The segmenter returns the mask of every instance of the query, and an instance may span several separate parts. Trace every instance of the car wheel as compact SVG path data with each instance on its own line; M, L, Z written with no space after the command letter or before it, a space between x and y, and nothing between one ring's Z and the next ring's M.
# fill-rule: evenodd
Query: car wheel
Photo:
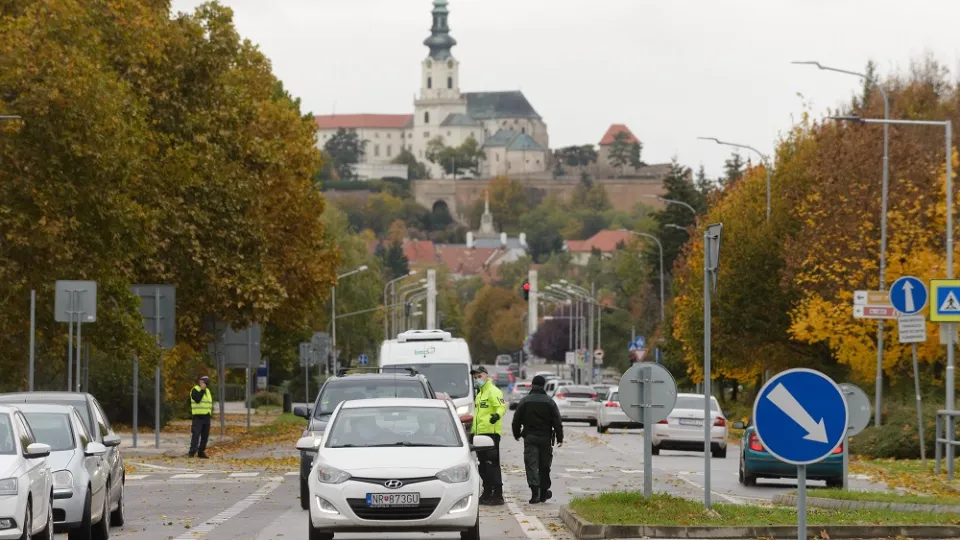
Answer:
M124 493L124 481L121 481L119 491L119 495L117 503L117 508L110 514L110 523L112 527L116 527L123 526L125 522Z
M722 459L726 458L727 451L725 447L721 447L717 446L719 447L714 448L711 453L713 458Z
M38 535L34 536L37 540L54 540L54 534L55 536L52 510L53 512L53 498L51 493L51 495L48 503L46 524L44 528Z
M104 499L101 517L98 523L93 528L93 536L94 540L108 540L110 535L110 501L109 496L111 489L109 481L104 487Z
M92 504L91 492L89 486L88 486L83 509L83 517L78 527L69 529L68 534L68 540L92 540L91 508Z
M842 488L843 484L843 477L835 477L837 478L826 479L826 486L829 488Z
M479 511L475 524L471 528L466 531L461 532L461 540L480 540L480 528Z
M323 531L314 527L312 523L312 518L308 517L308 540L334 540L334 533L330 532Z
M756 486L756 477L749 474L746 470L743 456L741 456L740 463L738 470L738 479L741 484L745 486L750 487Z
M310 501L309 486L307 480L301 477L300 480L300 498L301 508L304 510L309 510L310 506Z
M652 455L660 455L660 449L659 445L652 445L652 447L651 451Z
M589 420L588 423L591 426L595 426L597 425L597 421L595 420Z
M609 426L604 426L598 422L597 425L597 432L600 433L605 433L609 430Z

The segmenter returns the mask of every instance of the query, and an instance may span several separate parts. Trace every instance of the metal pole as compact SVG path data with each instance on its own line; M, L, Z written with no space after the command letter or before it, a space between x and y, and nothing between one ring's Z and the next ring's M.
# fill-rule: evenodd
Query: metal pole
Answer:
M660 277L659 275L660 283L660 296L661 318L661 322L665 321L664 294L664 268L663 247L660 241L657 238L657 243L659 248L660 256Z
M953 202L952 159L952 122L948 120L945 124L946 152L946 236L947 279L953 278ZM946 330L949 336L947 347L946 389L946 406L948 411L955 411L954 385L955 381L955 350L956 328L955 323L949 323L941 328ZM946 450L948 477L952 479L954 468L954 448L952 443L954 439L954 419L952 415L948 417L946 427L948 444Z
M807 540L806 529L806 469L805 465L798 465L798 540Z
M704 432L705 436L704 443L704 477L705 483L704 498L705 506L708 510L711 504L710 497L711 448L710 395L710 384L711 320L710 261L711 237L705 232L704 237L704 361L703 393L704 398Z
M923 470L926 471L925 439L923 429L922 400L920 391L919 372L917 354L917 347L915 343L912 346L912 357L915 386L916 403L918 420L918 430L920 445L920 451Z
M84 386L89 392L90 387L89 382L90 358L90 344L86 343L84 349L84 355L85 359L84 364Z
M652 431L650 411L652 403L651 399L653 390L652 369L650 366L644 366L641 375L641 389L643 397L642 401L643 413L644 448L643 453L644 473L644 497L648 499L652 496Z
M887 238L888 186L888 158L889 124L883 123L884 139L881 202L881 237L879 275L879 291L885 290L885 281ZM874 421L877 426L881 426L882 408L883 352L883 338L884 320L879 318L877 334L877 359L875 401L875 416ZM884 121L889 120L889 103L886 93L882 87L874 81L871 81L879 88L884 104ZM951 156L948 150L948 162Z
M331 347L333 362L333 373L337 373L338 370L336 340L336 286L331 287L331 322L332 326Z
M34 391L35 387L35 356L36 310L36 291L31 289L30 314L29 369L29 391Z
M138 355L134 355L133 362L133 394L132 413L133 419L132 424L132 446L137 449L138 441L138 397L139 359Z
M588 379L592 385L594 381L595 357L595 342L596 344L594 333L595 309L592 302L595 297L595 284L591 281L591 288L590 303L588 303L589 315L589 338L588 353L590 362L589 363L589 372Z
M766 175L766 220L769 222L771 214L771 171L768 163L765 163Z
M849 470L849 431L850 427L848 425L847 431L844 436L842 444L842 465L843 469L842 482L842 490L848 490Z
M225 358L222 351L219 356L218 369L219 406L220 410L220 439L223 439L225 432L225 362Z
M246 389L245 388L246 412L247 412L246 419L246 429L250 431L251 413L250 406L251 408L250 382L250 366L252 359L252 328L247 328L247 363L245 383Z
M82 317L83 315L82 292L78 292L78 301L80 309L77 313L77 341L75 351L76 362L75 379L75 391L80 392L81 390L81 373L82 351Z
M160 425L161 393L161 369L163 358L163 353L161 345L160 305L161 297L160 289L158 286L155 290L155 332L158 349L160 355L155 370L155 422L154 426L155 436L155 448L160 449L160 435L161 429Z
M73 387L72 377L73 363L73 347L74 343L73 334L73 317L75 306L75 291L71 290L68 290L69 295L69 302L70 308L68 311L68 326L69 330L68 347L67 376L67 392L71 391Z

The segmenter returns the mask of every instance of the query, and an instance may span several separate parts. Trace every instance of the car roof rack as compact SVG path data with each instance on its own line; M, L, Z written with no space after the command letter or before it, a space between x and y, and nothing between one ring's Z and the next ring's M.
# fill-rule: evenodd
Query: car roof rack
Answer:
M447 342L452 341L452 335L448 332L441 330L411 330L401 333L397 337L397 341L402 343L405 342L419 342L440 341Z
M416 369L410 367L388 366L380 366L378 367L362 367L340 368L337 373L336 377L343 377L350 374L349 372L356 371L362 371L368 373L378 373L404 371L410 376L415 376L419 374Z

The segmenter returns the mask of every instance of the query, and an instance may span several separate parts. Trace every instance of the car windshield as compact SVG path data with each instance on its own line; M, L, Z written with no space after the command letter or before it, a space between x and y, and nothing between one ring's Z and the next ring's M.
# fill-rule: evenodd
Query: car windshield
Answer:
M384 378L356 380L343 379L331 381L325 385L319 398L320 404L315 411L316 418L330 415L341 402L351 400L400 397L413 398L427 398L425 386L418 380L400 376L394 377L388 376Z
M456 447L462 444L450 410L445 407L362 407L342 409L328 432L326 440L328 448L376 447Z
M93 427L92 417L91 419L89 411L86 405L85 400L81 399L34 399L17 399L22 403L33 403L49 405L56 405L73 406L80 412L80 416L89 432L93 434L98 433ZM1 400L0 401L8 403L14 403L13 401Z
M16 453L16 449L10 416L7 414L0 414L0 454L5 455L13 455Z
M616 402L619 400L618 395L619 397L619 393L617 392L613 392L610 398L610 401Z
M557 394L563 394L568 398L591 398L596 395L596 391L592 388L588 386L562 386L557 389Z
M678 396L674 409L688 409L703 410L704 406L704 396ZM711 410L716 411L720 411L719 406L715 398L711 398Z
M418 373L424 374L436 392L444 392L453 399L464 398L472 395L472 384L467 365L458 363L417 363L415 364L401 364L390 367L397 367L404 368L408 367L416 369Z
M39 443L48 444L52 451L61 451L72 450L76 448L76 441L69 415L65 413L55 413L23 412Z

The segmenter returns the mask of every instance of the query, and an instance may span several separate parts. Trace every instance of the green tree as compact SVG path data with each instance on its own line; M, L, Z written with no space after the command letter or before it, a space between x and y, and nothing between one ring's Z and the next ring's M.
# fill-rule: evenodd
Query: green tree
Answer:
M387 273L386 275L387 279L394 279L409 273L408 259L404 253L402 243L398 242L392 242L389 247L382 256L382 265Z
M610 145L608 156L609 164L620 172L622 172L623 167L629 164L631 159L631 144L629 141L629 136L625 131L620 131L615 134L613 142Z
M466 306L464 322L464 331L475 363L492 363L498 353L510 351L500 348L494 341L494 327L499 319L516 305L523 303L517 292L508 291L498 287L486 286L479 290L473 300Z
M724 187L728 187L740 180L743 176L745 169L745 162L738 152L733 152L730 158L726 159L724 165L724 176L721 182Z
M406 165L408 168L408 176L410 180L428 179L429 173L426 165L416 159L412 152L405 148L403 148L399 154L392 160L392 164Z
M695 187L697 190L705 199L715 192L716 188L715 183L707 177L704 166L701 164L696 174L694 182Z
M643 167L648 165L643 161L641 157L643 144L639 141L635 141L630 147L630 152L629 161L632 168L636 171Z
M339 128L335 134L325 143L324 149L332 158L339 178L343 180L357 179L352 167L360 162L365 154L367 141L360 139L356 131Z
M456 177L465 171L476 175L480 175L480 167L485 155L475 138L469 136L459 147L447 147L442 136L437 136L428 141L426 155L429 161L441 166L446 173Z

